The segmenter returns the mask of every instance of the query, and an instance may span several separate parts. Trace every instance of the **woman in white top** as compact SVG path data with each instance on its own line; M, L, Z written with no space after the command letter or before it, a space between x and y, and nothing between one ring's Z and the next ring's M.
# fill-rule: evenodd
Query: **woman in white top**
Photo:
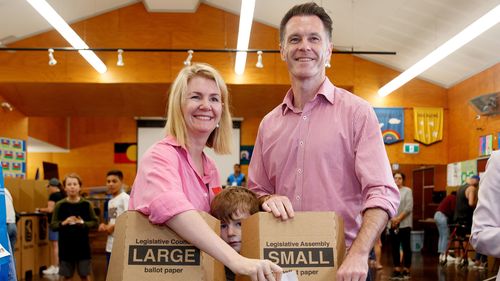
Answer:
M412 259L411 244L410 242L412 225L413 199L412 191L409 187L403 186L405 175L399 171L393 174L395 182L399 189L400 195L400 203L397 215L390 220L389 227L390 241L392 245L392 254L394 267L394 271L391 277L393 279L410 278L410 270ZM400 245L402 246L403 252L403 265L401 264L400 251Z

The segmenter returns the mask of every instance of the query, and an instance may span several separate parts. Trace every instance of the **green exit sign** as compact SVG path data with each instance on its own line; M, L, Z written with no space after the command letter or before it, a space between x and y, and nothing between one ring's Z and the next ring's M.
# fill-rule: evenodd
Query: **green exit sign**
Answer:
M404 143L403 146L403 153L411 154L415 154L419 153L419 144L417 143Z

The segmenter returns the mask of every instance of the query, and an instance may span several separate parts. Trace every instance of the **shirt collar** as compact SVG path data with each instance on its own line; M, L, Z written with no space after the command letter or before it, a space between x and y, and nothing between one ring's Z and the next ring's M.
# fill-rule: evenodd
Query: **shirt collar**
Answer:
M173 136L169 135L168 134L164 140L167 144L177 147L181 147L181 146L177 141L177 139Z
M335 94L336 88L327 77L326 77L324 81L321 85L312 101L316 99L319 95L325 97L323 98L329 102L329 103L333 105L334 101ZM290 110L293 112L299 112L300 110L296 108L293 104L293 90L294 89L290 88L287 93L281 105L282 115L284 115Z
M205 184L209 183L211 177L216 169L209 161L204 151L203 150L202 154L204 173L203 175L198 175L203 181ZM166 135L168 136L164 139L165 143L166 143L172 146L176 147L182 151L188 161L189 164L193 169L195 172L194 165L188 152L186 148L180 145L175 137L170 135Z

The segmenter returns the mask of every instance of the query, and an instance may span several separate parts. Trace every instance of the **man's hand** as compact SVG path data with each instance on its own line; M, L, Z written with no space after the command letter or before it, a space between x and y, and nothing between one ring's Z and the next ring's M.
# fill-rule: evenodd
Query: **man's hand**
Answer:
M337 272L337 281L365 281L367 277L368 267L368 256L356 255L355 254L351 255L348 254L341 265Z
M265 201L262 204L262 209L267 212L272 212L274 216L283 220L286 220L294 217L294 211L291 203L287 196L274 195L270 195L272 196L267 197Z

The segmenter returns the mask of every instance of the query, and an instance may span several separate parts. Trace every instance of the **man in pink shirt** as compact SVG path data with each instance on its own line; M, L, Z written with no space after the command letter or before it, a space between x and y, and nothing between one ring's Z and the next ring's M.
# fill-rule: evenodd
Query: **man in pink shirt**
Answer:
M325 11L314 3L307 3L292 8L285 16L280 24L281 57L287 64L291 81L291 88L280 105L264 117L259 129L249 170L249 188L259 195L263 209L285 220L294 216L294 211L335 211L343 217L345 224L345 234L348 253L338 272L337 280L366 280L368 270L368 255L374 243L386 225L389 217L395 216L399 205L399 192L393 178L376 116L370 104L345 90L335 87L325 75L325 64L330 60L332 49L332 20Z

